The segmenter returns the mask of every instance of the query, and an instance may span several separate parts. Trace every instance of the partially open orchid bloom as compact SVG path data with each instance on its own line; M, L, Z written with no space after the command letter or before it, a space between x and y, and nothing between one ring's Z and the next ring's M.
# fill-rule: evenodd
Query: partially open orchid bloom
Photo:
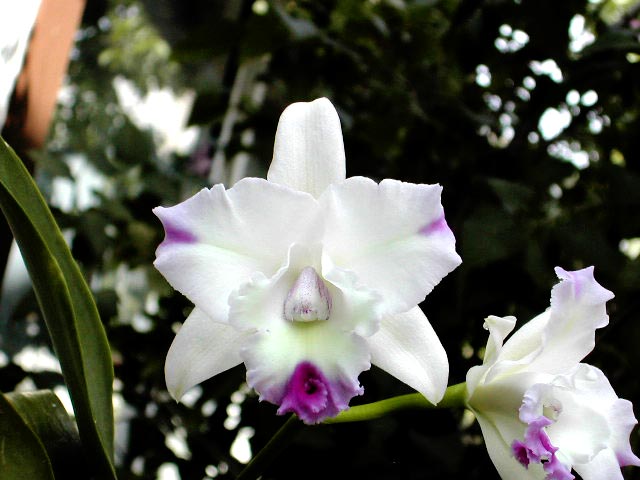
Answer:
M605 305L614 295L597 283L590 268L570 272L556 267L556 272L561 280L552 290L550 308L524 325L503 344L506 337L514 329L515 317L487 317L485 324L490 333L483 364L470 369L467 375L468 405L478 418L490 457L504 480L569 480L575 478L572 470L586 480L622 480L621 466L630 465L640 466L640 459L631 452L629 437L636 422L631 403L617 396L605 375L597 368L580 362L595 346L595 329L604 327L608 321Z
M326 98L290 105L281 115L276 134L273 159L266 179L244 178L227 191L221 184L204 190L174 207L153 209L165 228L165 239L157 249L155 265L175 289L187 296L196 306L179 331L167 355L165 371L168 390L177 400L191 387L244 361L248 383L265 400L279 406L278 414L293 412L306 423L317 423L348 408L351 398L364 392L357 377L373 363L420 392L434 404L442 398L448 379L447 353L418 305L440 280L462 262L455 251L455 239L444 218L440 185L411 184L388 179L378 183L364 177L345 178L345 155L338 113Z

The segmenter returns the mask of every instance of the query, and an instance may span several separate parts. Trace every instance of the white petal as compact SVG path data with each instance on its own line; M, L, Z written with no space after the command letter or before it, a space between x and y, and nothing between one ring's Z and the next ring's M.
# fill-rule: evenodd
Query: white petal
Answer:
M558 401L561 406L561 411L558 416L557 422L547 427L547 432L551 441L573 464L586 462L600 451L607 448L610 431L606 416L606 412L602 412L594 408L587 398L581 398L579 392L565 391L554 387L553 392L553 398ZM586 423L585 419L589 419Z
M333 299L334 320L340 321L340 328L346 331L353 331L362 336L370 336L379 330L380 318L379 313L381 301L380 295L368 289L360 283L354 273L336 267L327 255L323 253L322 260L322 271L331 272L329 286Z
M415 307L407 312L383 319L378 332L371 336L368 340L371 351L371 360L373 364L381 368L424 395L429 401L435 404L441 400L447 387L449 366L446 353L440 341L428 320L419 307Z
M467 402L474 412L480 413L489 418L508 420L508 425L513 428L508 432L503 433L509 446L513 440L522 438L527 426L518 419L518 412L522 404L524 394L531 385L551 381L554 377L547 375L543 375L527 372L521 372L516 374L499 378L488 384L480 384L472 391L468 391L469 396Z
M599 454L589 462L584 464L574 464L573 468L580 476L581 480L623 480L623 475L621 471L620 466L613 451L608 449L606 449L599 452Z
M520 326L502 346L499 351L497 356L492 363L496 364L492 373L492 377L508 369L505 364L525 366L541 352L543 345L544 332L548 325L550 312L548 310Z
M253 272L262 272L268 276L273 275L286 257L289 245L309 229L309 223L316 218L317 203L310 195L299 192L258 179L249 178L239 181L233 188L226 190L219 184L210 189L204 189L186 201L169 208L157 207L154 211L165 227L165 241L157 248L155 265L173 287L180 291L210 316L224 322L228 309L228 299L230 292L249 279Z
M561 269L555 269L562 281L553 287L551 297L551 307L519 328L501 348L495 365L487 378L509 373L522 369L534 372L557 374L565 373L575 367L595 346L595 330L606 325L608 321L605 303L613 297L612 293L599 285L593 277L593 266L579 271L567 272Z
M634 466L640 466L640 458L633 453L630 446L629 438L635 426L638 422L633 411L633 405L630 401L623 399L617 399L613 404L610 409L608 417L610 426L613 433L610 444L611 450L615 453L616 459L621 466L633 465Z
M242 362L239 353L241 347L249 333L239 331L224 323L215 322L202 311L196 308L188 317L178 332L168 352L165 365L165 376L168 389L173 398L179 400L188 389L209 378L233 367Z
M321 98L309 103L300 102L289 105L283 112L278 123L275 139L273 159L268 172L267 179L272 182L278 183L310 194L317 198L332 183L337 183L345 180L345 155L340 121L336 110L328 99Z
M591 465L593 460L598 460L594 464L594 473L608 464L607 471L619 470L621 465L640 465L640 459L634 455L630 448L629 437L637 421L634 416L631 402L618 398L607 378L598 368L585 364L579 364L575 369L566 375L558 376L553 382L558 399L562 402L563 410L556 424L549 430L551 439L573 459L574 464ZM606 449L612 454L601 454ZM603 476L592 478L615 478ZM584 418L589 418L589 422L584 422Z
M632 431L637 422L633 412L633 405L627 400L615 398L609 406L607 417L612 434L609 440L609 448L602 450L592 459L587 463L574 465L575 470L579 473L584 480L618 480L624 478L619 467L629 465L640 466L640 459L631 451L629 438ZM610 392L604 396L616 395L603 373L602 375L607 385L604 387L602 380L598 380L599 385ZM594 391L593 397L603 397ZM584 365L596 371L595 367Z
M593 275L593 266L582 270L570 272L555 268L561 281L553 287L551 297L551 307L547 313L548 319L541 335L533 336L531 331L516 332L508 343L515 345L520 342L530 343L534 337L542 341L542 349L535 359L527 366L527 370L551 373L564 373L576 366L595 346L595 330L608 324L608 316L606 312L606 302L613 298L613 294L598 284Z
M461 260L455 250L455 239L445 220L440 199L442 188L438 185L419 185L384 179L379 185L364 177L352 177L337 185L331 185L319 200L326 220L324 245L325 251L337 268L354 272L362 285L378 293L383 300L382 315L391 315L404 312L419 304L442 278L460 264ZM322 271L324 277L332 281L332 271Z
M516 318L512 316L503 317L499 317L491 315L485 319L484 328L489 330L489 335L483 361L483 365L490 365L495 363L502 348L505 340L508 335L514 329L516 322Z
M483 327L489 331L489 335L482 365L478 365L469 369L467 373L467 392L472 395L478 384L491 382L500 375L505 372L511 373L520 364L503 358L502 350L505 338L510 334L516 324L516 318L512 316L502 317L498 317L494 315L490 315L485 320Z
M580 368L588 368L591 372L596 371L596 378L594 382L592 394L588 400L591 404L595 404L604 411L606 407L608 425L611 431L608 448L602 450L593 458L589 462L581 464L574 464L574 468L581 476L583 480L620 480L624 478L619 467L629 465L640 466L640 459L631 450L629 438L632 431L637 422L633 412L633 405L629 401L617 398L613 389L604 375L596 367L581 364ZM608 400L608 408L603 405L603 397ZM587 421L586 426L591 427Z

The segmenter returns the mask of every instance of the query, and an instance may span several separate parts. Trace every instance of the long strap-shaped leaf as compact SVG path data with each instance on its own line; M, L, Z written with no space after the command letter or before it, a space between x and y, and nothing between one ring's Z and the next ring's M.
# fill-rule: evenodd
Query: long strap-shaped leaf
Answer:
M0 137L0 205L11 228L28 270L71 397L81 439L89 464L95 468L93 475L100 479L116 479L113 464L113 432L114 426L112 400L113 367L108 342L92 295L51 213L31 176L13 150Z
M21 480L25 479L36 480L53 480L54 477L49 458L43 445L37 436L30 428L6 398L0 393L0 477L4 480Z
M41 442L45 450L55 477L60 479L79 478L79 472L87 472L86 460L82 454L80 441L75 421L71 418L60 400L52 390L40 390L28 392L11 392L4 396L30 429ZM21 475L18 479L36 480L36 477ZM0 467L0 478L5 479L2 475L2 467Z

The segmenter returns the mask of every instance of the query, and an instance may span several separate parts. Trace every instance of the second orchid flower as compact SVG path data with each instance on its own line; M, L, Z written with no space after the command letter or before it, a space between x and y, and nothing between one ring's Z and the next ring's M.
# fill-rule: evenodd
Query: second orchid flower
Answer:
M504 480L572 480L576 471L583 480L619 480L623 479L620 467L627 465L640 466L640 459L631 452L629 437L636 422L631 402L618 397L604 374L596 367L579 362L595 347L595 330L609 324L605 305L614 295L597 283L591 267L576 271L555 270L561 280L552 290L550 308L524 325L505 342L505 338L514 329L515 317L487 317L485 324L490 333L483 364L470 369L467 375L468 405L478 419L490 457Z

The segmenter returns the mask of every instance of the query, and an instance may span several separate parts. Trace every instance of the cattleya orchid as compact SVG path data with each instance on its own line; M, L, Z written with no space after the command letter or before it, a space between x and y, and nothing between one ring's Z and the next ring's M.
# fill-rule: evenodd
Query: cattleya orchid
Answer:
M571 480L575 478L572 469L585 480L622 480L621 465L640 465L640 459L632 453L629 442L630 434L636 422L631 402L617 397L606 376L596 367L580 362L595 346L595 330L609 324L605 305L614 295L597 283L591 268L571 272L556 267L556 272L561 280L552 290L550 308L524 325L503 344L505 339L515 326L516 318L489 316L485 323L489 336L483 365L471 368L467 375L467 403L478 419L490 457L503 479Z
M387 179L378 183L363 177L345 178L345 156L339 117L333 105L325 97L309 103L294 103L284 110L277 127L273 158L266 179L244 178L227 190L221 184L201 191L174 207L153 209L165 228L165 239L157 248L155 266L173 286L196 305L178 332L167 355L165 371L168 390L178 400L190 387L243 362L247 370L247 382L263 399L278 406L278 414L293 412L306 423L317 423L348 408L350 400L364 391L357 377L374 363L436 403L443 397L448 377L448 363L445 351L419 305L440 280L462 262L455 251L455 239L444 218L440 185L413 184Z

